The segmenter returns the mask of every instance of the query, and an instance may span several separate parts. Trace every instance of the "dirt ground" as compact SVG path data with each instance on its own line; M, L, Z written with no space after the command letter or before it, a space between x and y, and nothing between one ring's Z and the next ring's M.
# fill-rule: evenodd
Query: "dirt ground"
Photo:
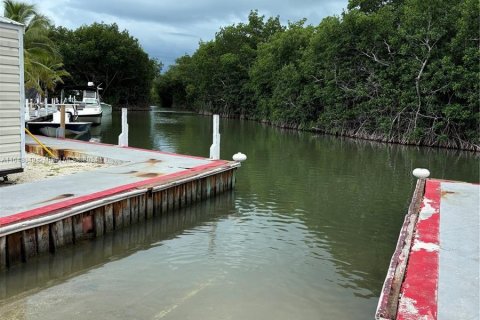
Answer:
M26 157L26 165L23 173L8 174L8 181L3 181L0 177L0 188L14 184L33 182L57 176L62 176L84 171L88 171L110 166L109 164L82 162L71 160L67 160L55 162L53 159L34 154L28 153Z

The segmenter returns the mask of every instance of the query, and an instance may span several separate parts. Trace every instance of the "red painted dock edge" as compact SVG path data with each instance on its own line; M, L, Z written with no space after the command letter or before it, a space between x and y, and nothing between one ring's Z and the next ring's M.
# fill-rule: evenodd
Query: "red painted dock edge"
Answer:
M14 223L32 219L44 215L48 215L60 210L90 201L97 200L109 196L137 188L168 181L174 178L186 177L192 174L200 173L204 170L221 167L228 164L228 162L223 160L217 160L204 165L198 166L178 172L136 182L105 190L87 195L69 199L48 205L3 217L0 218L0 227Z
M424 320L437 319L437 294L439 271L439 244L440 202L441 196L440 181L436 180L426 180L425 193L416 227L413 244L410 250L409 258L405 276L401 289L401 296L398 307L396 319L401 320L416 320L420 319Z

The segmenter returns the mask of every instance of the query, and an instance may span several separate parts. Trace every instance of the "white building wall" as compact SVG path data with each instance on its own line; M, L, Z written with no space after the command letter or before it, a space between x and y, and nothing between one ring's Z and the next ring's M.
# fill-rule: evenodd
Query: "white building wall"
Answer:
M3 17L0 21L0 175L6 172L23 168L25 154L24 113L25 104L24 97L23 37L23 26L7 21Z

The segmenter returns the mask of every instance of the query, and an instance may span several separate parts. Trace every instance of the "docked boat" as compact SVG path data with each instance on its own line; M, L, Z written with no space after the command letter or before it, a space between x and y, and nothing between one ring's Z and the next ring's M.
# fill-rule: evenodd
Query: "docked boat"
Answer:
M94 86L93 82L89 82L87 86L71 86L62 88L61 100L64 105L65 103L66 111L73 115L73 121L78 122L90 122L94 125L101 125L103 110L100 100L99 92L100 88Z
M33 121L27 122L27 126L29 130L32 134L42 135L50 137L56 137L60 136L59 132L60 126L60 118L61 116L59 111L53 113L53 121ZM90 137L90 129L93 122L76 122L72 121L73 115L69 112L67 112L65 120L65 137L70 138L81 140L88 140Z

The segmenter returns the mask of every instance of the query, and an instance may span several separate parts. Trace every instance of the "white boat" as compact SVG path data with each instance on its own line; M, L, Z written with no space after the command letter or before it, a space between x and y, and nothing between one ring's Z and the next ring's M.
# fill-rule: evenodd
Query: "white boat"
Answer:
M50 121L31 121L27 122L27 126L32 134L38 134L50 137L59 137L60 121L61 116L60 111L53 112L53 119ZM83 140L88 140L90 137L90 132L89 132L92 122L72 122L73 115L68 112L65 118L65 137Z
M73 121L86 122L92 122L93 125L99 125L101 122L103 111L100 101L99 92L100 88L94 86L92 82L89 82L87 86L78 86L64 87L62 90L62 97L61 99L66 108L66 112L73 114Z

